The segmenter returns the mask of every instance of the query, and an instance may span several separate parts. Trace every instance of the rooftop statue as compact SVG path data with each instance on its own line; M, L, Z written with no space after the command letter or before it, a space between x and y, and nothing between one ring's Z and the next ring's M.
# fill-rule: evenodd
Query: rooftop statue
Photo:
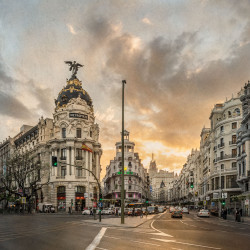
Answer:
M77 61L71 62L73 61L66 61L64 62L70 66L69 71L72 71L72 77L75 77L77 73L78 69L79 68L84 66L78 63L75 62Z

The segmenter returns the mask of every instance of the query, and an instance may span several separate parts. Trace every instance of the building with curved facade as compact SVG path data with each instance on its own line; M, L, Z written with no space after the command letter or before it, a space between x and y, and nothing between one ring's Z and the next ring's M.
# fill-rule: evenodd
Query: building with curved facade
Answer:
M9 140L11 144L12 149L20 154L30 153L32 160L31 166L35 169L29 175L25 183L26 193L21 189L22 195L26 195L28 192L33 194L36 198L36 202L46 202L51 203L56 207L58 211L66 211L70 208L79 211L86 207L90 207L95 206L99 191L97 182L91 173L92 172L100 182L100 173L101 171L100 160L102 153L101 145L99 142L99 126L95 122L94 110L91 98L86 91L82 87L82 82L73 74L69 80L67 80L66 85L60 92L55 102L56 107L53 115L53 119L40 117L37 126L27 126L17 135ZM39 187L34 194L30 184L36 179ZM52 166L52 156L57 157L58 162L57 166ZM1 165L0 169L4 169ZM11 153L8 158L11 158Z

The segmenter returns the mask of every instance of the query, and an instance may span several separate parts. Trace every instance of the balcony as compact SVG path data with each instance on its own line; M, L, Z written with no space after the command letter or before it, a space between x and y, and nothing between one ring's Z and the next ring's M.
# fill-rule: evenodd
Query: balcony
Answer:
M236 141L229 141L229 145L236 145L237 144Z
M214 146L213 150L216 151L217 150L217 146Z
M65 176L57 176L56 179L65 179Z
M218 143L218 148L224 147L225 145L225 143L220 143L219 145Z
M234 159L237 157L237 154L231 154L229 155L225 155L218 157L217 157L216 161L219 161L229 159L231 158Z

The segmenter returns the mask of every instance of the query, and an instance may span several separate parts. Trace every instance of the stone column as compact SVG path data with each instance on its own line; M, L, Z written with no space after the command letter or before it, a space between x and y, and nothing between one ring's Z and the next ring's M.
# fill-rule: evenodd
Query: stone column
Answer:
M73 147L71 147L71 175L75 176L75 165L74 167L75 161L75 148Z
M70 164L69 166L70 162L70 152L69 147L66 147L66 164L67 162L66 169L67 169L66 172L66 176L69 176L70 174Z

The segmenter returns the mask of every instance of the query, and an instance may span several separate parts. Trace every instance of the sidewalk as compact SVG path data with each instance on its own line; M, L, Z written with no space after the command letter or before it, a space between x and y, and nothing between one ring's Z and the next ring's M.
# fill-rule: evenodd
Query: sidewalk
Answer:
M143 216L143 218L140 218L140 216L129 216L124 218L125 223L123 224L121 224L121 217L113 218L106 218L101 220L101 222L99 222L99 218L98 218L95 220L84 220L84 222L101 225L104 226L120 227L131 228L135 228L139 226L152 219L156 215L148 215L146 219L146 216Z
M250 224L250 217L244 216L241 217L241 222L243 222L249 224ZM235 218L235 216L231 214L229 215L227 215L227 220L231 221L235 221L236 223ZM223 219L222 217L221 219Z

